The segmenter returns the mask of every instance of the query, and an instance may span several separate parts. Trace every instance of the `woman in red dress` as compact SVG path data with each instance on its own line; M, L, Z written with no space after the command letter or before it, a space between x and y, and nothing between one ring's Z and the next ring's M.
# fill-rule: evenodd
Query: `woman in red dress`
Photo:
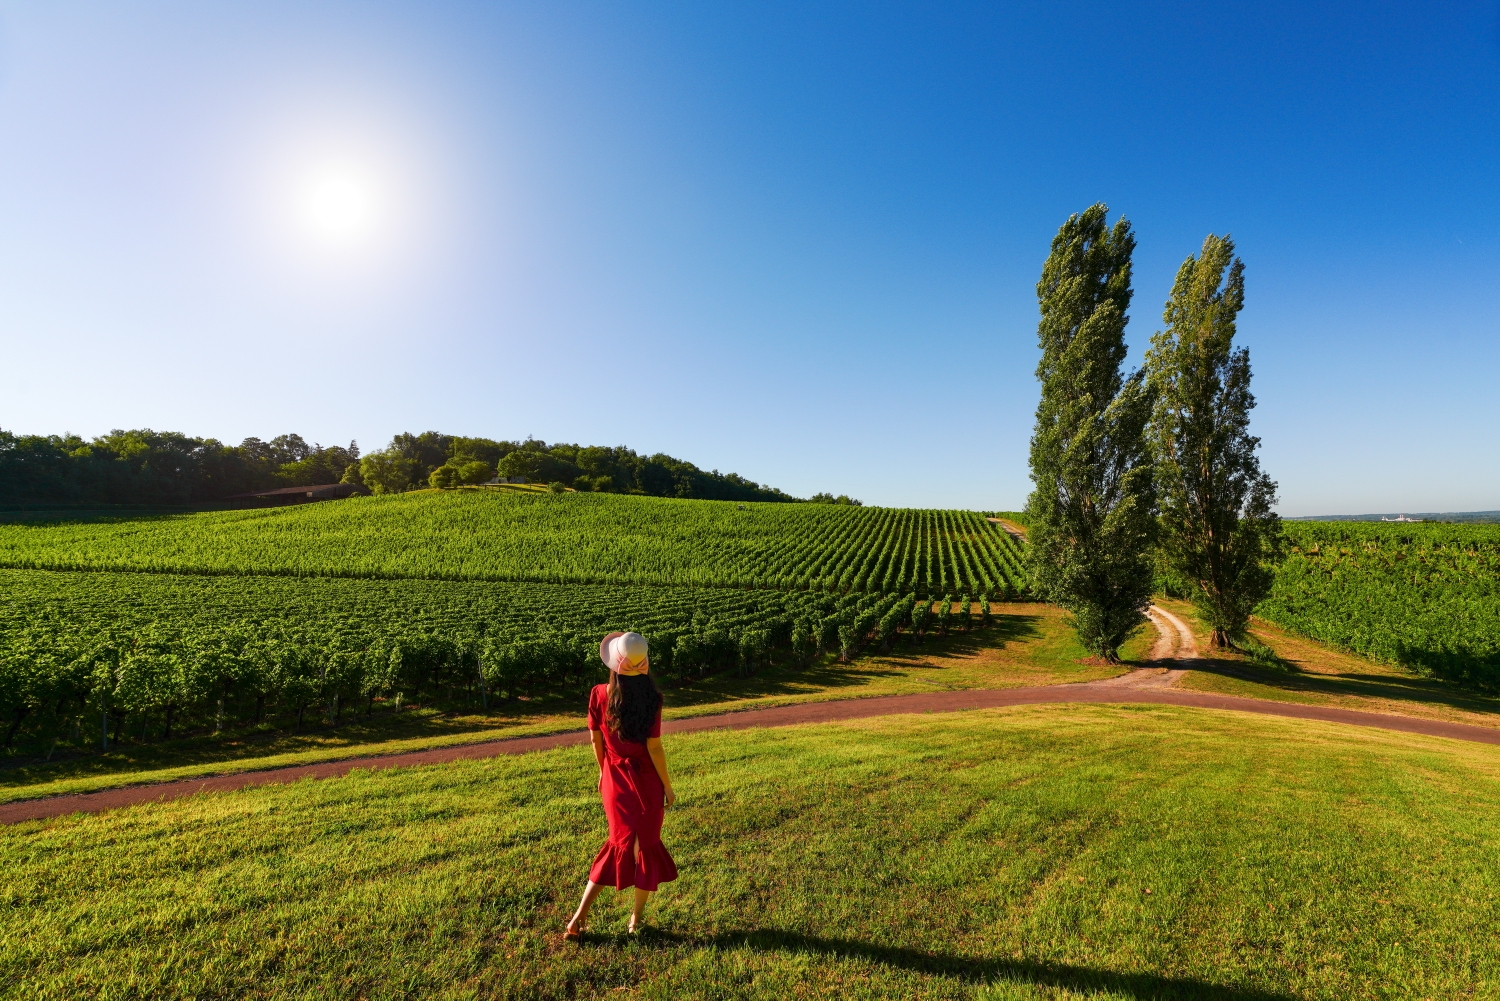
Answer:
M600 645L601 658L611 671L609 682L595 686L591 693L588 718L594 753L600 768L600 790L609 826L608 839L595 858L581 902L563 934L565 940L578 941L584 931L589 910L602 887L635 888L633 911L628 930L637 933L649 894L678 876L675 863L660 839L664 811L675 799L660 738L662 697L650 675L647 642L641 634L612 632Z

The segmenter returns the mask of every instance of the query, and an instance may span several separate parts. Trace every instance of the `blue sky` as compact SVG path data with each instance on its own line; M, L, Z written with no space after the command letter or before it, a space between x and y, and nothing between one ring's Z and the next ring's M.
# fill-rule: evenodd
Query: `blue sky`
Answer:
M1178 266L1209 232L1233 234L1248 271L1239 339L1251 349L1265 469L1280 482L1283 514L1500 509L1500 327L1493 304L1500 289L1500 16L1495 5L1298 5L548 4L0 4L0 428L41 433L147 426L235 440L286 432L374 449L402 429L627 445L742 474L801 495L828 489L880 504L1012 508L1025 502L1027 442L1036 401L1035 282L1051 236L1068 214L1100 200L1132 220L1139 238L1130 341L1138 365ZM325 192L351 212L319 231Z

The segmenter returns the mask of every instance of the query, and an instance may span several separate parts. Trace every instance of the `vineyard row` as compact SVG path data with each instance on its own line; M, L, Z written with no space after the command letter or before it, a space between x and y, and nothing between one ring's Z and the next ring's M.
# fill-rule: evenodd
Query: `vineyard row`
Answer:
M947 630L950 619L970 622L972 605L988 618L988 599L944 600L932 623L931 602L904 594L658 589L473 583L0 571L0 698L5 744L82 740L82 734L168 738L185 730L262 722L275 715L302 723L308 711L336 720L347 712L410 701L467 702L486 707L493 699L577 694L605 677L597 655L599 638L613 629L642 631L649 639L655 672L669 682L728 667L751 672L778 657L803 662L829 650L848 658L870 641L889 644L900 631Z

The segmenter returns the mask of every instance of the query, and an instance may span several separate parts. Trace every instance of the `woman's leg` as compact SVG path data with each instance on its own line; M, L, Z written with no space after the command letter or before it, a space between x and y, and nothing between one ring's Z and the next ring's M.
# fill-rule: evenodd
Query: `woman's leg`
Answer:
M634 932L643 922L643 912L651 892L637 887L634 891L634 906L629 928Z
M589 881L586 885L583 895L577 910L567 926L567 930L571 932L581 932L586 924L588 913L595 899L603 888L601 884Z
M628 930L634 932L642 922L644 909L651 892L637 887L634 890L634 903ZM636 864L636 871L638 879L644 874L644 867L639 838L637 838L632 846Z

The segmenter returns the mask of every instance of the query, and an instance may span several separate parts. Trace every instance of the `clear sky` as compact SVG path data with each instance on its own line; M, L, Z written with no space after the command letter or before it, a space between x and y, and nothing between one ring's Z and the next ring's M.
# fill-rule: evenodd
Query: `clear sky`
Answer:
M149 427L236 441L294 431L312 440L378 448L401 430L628 445L748 476L800 495L828 489L882 504L1014 509L1029 492L1025 455L1036 398L1035 283L1051 237L1066 216L1100 200L1132 220L1139 238L1130 341L1138 365L1178 266L1210 231L1235 237L1248 272L1239 339L1251 349L1265 469L1280 482L1283 514L1500 509L1500 132L1500 17L1494 4L823 4L725 3L339 4L0 3L0 427L25 434Z

